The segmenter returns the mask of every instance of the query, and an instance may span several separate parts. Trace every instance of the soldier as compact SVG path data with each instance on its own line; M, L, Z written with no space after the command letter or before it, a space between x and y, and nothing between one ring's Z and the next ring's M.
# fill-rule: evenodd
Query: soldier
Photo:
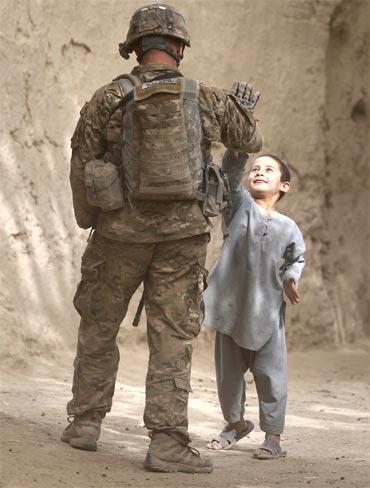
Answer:
M178 68L185 46L190 47L190 40L183 16L174 8L164 4L152 4L139 9L133 14L125 43L120 44L120 53L126 60L134 50L139 63L129 75L124 75L99 89L83 108L71 142L72 152L70 178L76 222L82 228L95 228L83 256L81 270L82 276L73 303L81 317L76 358L74 364L73 397L67 406L67 411L74 421L63 431L62 440L75 448L96 451L102 420L111 408L119 359L116 337L134 291L143 283L150 355L146 383L146 402L144 418L151 440L144 466L148 471L208 473L213 469L211 460L200 457L198 452L189 446L187 411L193 339L198 335L203 317L202 293L206 272L204 268L210 229L208 219L204 214L206 196L202 190L203 167L211 161L211 142L220 141L228 148L245 152L255 152L261 149L261 136L250 109L256 101L249 92L239 99L224 90L216 89L183 77ZM118 170L123 198L121 204L108 203L106 207L93 200L101 172L110 169Z

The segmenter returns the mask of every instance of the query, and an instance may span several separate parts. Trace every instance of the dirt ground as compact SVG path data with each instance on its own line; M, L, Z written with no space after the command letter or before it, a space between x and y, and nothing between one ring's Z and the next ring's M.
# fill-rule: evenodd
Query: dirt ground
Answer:
M1 488L35 487L42 488L66 487L87 488L150 487L201 487L268 488L278 486L295 488L299 486L345 488L349 487L364 488L369 486L369 415L368 352L362 345L339 351L315 351L289 354L290 372L287 423L283 444L288 451L288 458L274 461L259 461L252 458L253 451L264 438L258 427L232 450L221 452L209 452L204 445L223 425L218 404L212 361L212 350L203 345L195 349L192 382L194 392L191 396L189 413L193 444L204 454L210 454L214 462L214 473L209 475L161 474L145 472L141 467L149 441L141 418L144 405L144 383L147 360L146 347L140 346L126 354L123 348L113 410L105 420L97 453L74 450L60 441L59 437L65 422L65 404L70 397L71 371L72 357L68 356L66 363L57 365L36 360L32 366L9 368L1 370ZM247 399L249 418L258 424L257 400L252 377L247 374L249 393Z

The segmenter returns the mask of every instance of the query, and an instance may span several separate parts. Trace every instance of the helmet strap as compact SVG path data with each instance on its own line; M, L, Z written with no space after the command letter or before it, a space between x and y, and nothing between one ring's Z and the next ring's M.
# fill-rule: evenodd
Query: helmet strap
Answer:
M183 59L183 54L180 54L175 51L167 46L164 38L160 36L147 36L141 39L141 45L140 52L137 58L138 62L141 62L142 58L146 52L152 49L155 49L164 51L176 60L177 66L180 64L181 59Z

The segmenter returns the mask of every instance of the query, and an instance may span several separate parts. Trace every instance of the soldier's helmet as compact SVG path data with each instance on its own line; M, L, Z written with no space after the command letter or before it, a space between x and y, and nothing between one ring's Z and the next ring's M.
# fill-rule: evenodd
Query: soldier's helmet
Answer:
M167 36L176 38L182 40L186 46L190 47L190 37L186 25L185 20L181 13L173 7L166 4L159 4L157 3L144 6L135 11L131 19L125 42L119 44L119 52L123 58L128 59L134 48L134 43L138 40L150 36L154 38L156 36ZM161 48L157 46L155 48Z

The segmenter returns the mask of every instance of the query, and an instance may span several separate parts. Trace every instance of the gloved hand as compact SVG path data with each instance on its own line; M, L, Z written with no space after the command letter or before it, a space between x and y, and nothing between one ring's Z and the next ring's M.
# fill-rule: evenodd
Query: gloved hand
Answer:
M235 82L232 86L231 93L237 98L240 103L250 111L254 112L253 111L260 97L260 91L253 91L253 87L251 84L244 82Z

